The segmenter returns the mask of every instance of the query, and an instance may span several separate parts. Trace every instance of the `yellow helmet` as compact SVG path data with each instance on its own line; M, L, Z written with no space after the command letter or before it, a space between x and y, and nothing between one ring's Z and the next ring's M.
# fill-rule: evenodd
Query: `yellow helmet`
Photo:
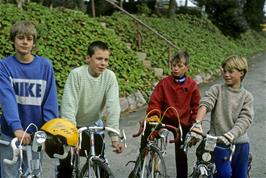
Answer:
M69 120L62 118L55 118L45 123L40 129L56 137L59 137L64 139L67 145L74 146L76 146L78 142L78 130L74 124Z

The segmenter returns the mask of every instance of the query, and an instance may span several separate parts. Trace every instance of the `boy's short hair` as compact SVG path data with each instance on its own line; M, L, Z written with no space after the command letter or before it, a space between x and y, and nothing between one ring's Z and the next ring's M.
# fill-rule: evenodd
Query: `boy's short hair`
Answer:
M179 63L182 59L185 63L185 65L189 65L189 61L190 57L187 51L177 51L171 59L170 63L172 64L175 63Z
M110 51L109 47L108 47L107 43L100 41L95 41L91 43L88 47L87 55L91 56L94 55L94 54L96 50L96 49L100 49L104 51L106 50Z
M15 38L17 34L31 35L33 36L33 40L35 44L36 43L37 37L37 31L34 24L32 22L28 21L19 21L15 23L12 27L10 31L10 39L13 43L15 40Z
M248 64L246 58L241 56L236 55L232 55L225 58L225 59L222 63L222 68L225 69L230 70L235 69L239 71L243 71L244 73L244 74L241 79L242 80L243 80L248 70Z

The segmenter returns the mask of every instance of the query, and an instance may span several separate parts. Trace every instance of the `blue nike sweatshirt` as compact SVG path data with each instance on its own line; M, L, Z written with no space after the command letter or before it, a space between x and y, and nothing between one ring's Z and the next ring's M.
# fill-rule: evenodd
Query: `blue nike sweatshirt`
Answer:
M12 137L14 136L14 131L18 129L23 129L24 131L31 122L39 128L47 121L51 119L59 117L58 109L58 105L56 87L53 68L49 60L36 55L31 63L22 63L17 60L15 56L10 56L0 61L0 106L3 112L0 117L0 121L2 133ZM36 131L35 127L30 127L28 131L30 133Z

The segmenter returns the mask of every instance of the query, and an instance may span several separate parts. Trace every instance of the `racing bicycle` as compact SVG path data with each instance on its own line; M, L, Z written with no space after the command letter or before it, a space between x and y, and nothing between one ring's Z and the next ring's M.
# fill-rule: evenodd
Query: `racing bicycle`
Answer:
M231 161L235 148L235 144L231 144L227 147L223 147L219 146L219 143L224 143L217 136L213 136L208 134L201 134L202 136L202 140L198 146L196 150L196 154L197 160L193 168L193 171L190 177L195 178L213 178L216 172L216 167L215 165L213 155L214 157L214 150L217 146L221 149L228 149L230 154L229 155L224 157L225 162L226 161ZM193 139L195 139L191 136L191 132L188 132L185 139L183 147L183 150L187 153L189 147L195 144Z
M98 134L99 132L108 131L113 133L119 136L119 137L124 144L126 149L126 138L125 133L123 130L121 134L121 132L109 127L101 126L89 126L85 127L82 127L78 129L79 135L79 140L78 149L76 149L72 152L71 157L72 155L72 163L74 167L72 177L75 178L114 178L115 176L110 167L108 163L108 161L104 155L104 145L105 147L104 137L102 134ZM84 132L88 133L90 145L90 150L89 154L86 150L83 150L85 154L86 160L84 164L82 164L81 159L80 151L81 151L82 136L84 136ZM100 154L98 155L96 154L95 145L95 136L96 134L100 135L102 139L102 149Z
M144 124L140 123L140 127L138 133L134 134L133 137L137 137L144 133L147 126L151 128L151 132L147 138L147 145L141 150L135 163L135 166L132 172L130 173L129 178L164 178L168 177L167 172L166 166L164 158L167 154L166 149L168 141L168 136L169 132L172 132L174 136L174 140L169 140L170 143L174 143L179 141L179 138L182 138L182 131L181 127L177 128L171 125L163 124L160 120L154 121L146 118L143 123Z
M39 130L35 124L31 123L25 130L25 133L29 128L29 127L33 126L35 127L37 131L33 133L32 137L32 141L30 145L22 145L23 137L21 141L19 141L16 137L9 141L4 140L0 140L0 144L11 147L13 151L13 155L12 159L7 159L6 157L3 161L5 165L6 164L13 165L19 161L19 177L22 178L40 178L42 175L42 166L41 162L42 154L44 151L44 146L45 142L48 138L48 137L45 131ZM68 151L65 146L64 148L64 152L61 156L61 154L54 154L54 157L60 159L64 159L67 155ZM23 171L23 156L25 156L26 154L27 160L27 169ZM25 154L22 153L27 153Z

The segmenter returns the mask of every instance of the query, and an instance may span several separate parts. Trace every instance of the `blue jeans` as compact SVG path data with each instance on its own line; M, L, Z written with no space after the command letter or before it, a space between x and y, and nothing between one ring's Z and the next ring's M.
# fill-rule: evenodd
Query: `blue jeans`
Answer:
M214 159L216 166L217 172L215 176L215 178L245 178L247 177L248 167L249 144L248 143L245 143L241 144L236 144L236 148L232 158L231 162L227 159L224 158L228 158L230 154L229 149L224 149L217 147L215 148L214 155Z

